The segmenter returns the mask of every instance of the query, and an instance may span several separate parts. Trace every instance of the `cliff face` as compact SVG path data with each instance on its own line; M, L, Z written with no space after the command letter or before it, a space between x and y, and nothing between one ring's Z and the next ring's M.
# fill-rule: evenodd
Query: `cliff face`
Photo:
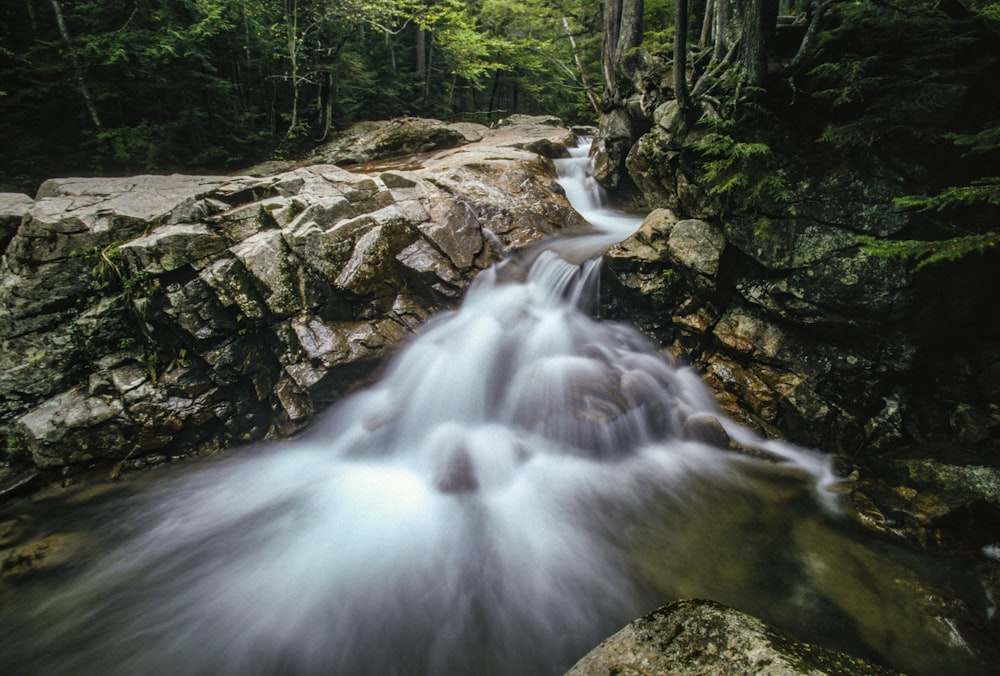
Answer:
M576 136L552 119L516 119L494 130L419 120L398 121L356 129L346 146L338 139L322 150L326 155L300 165L261 167L246 176L156 176L49 180L34 198L7 196L1 211L3 260L0 270L0 433L9 462L60 469L100 461L141 463L297 431L322 407L365 378L381 359L435 311L454 303L472 278L505 251L549 234L585 226L559 191L550 159L525 147L561 154ZM331 163L377 162L350 172Z
M907 258L880 255L866 242L950 237L959 229L996 231L996 207L982 204L951 214L905 209L900 197L931 194L995 170L996 164L953 147L954 130L995 130L1000 108L995 89L982 86L1000 75L1000 45L995 28L965 14L906 20L896 32L871 17L832 13L825 20L816 48L790 70L793 51L772 53L767 91L741 98L721 83L692 116L684 116L673 99L669 66L653 55L635 55L634 80L622 89L633 92L607 113L593 151L600 178L655 211L636 235L609 253L603 312L609 317L629 318L671 351L702 369L729 414L772 435L837 453L865 469L861 478L889 491L877 505L865 496L885 532L902 523L924 532L903 537L925 540L947 514L970 527L976 549L996 537L974 510L993 510L1000 499L997 487L942 497L939 469L996 474L1000 459L1000 399L995 376L1000 370L1000 325L991 293L999 284L996 246L953 262L919 269ZM941 509L933 514L899 493L935 486ZM831 81L836 64L853 63L866 77ZM925 72L922 88L910 80L916 54L938 69ZM935 467L916 478L916 465Z

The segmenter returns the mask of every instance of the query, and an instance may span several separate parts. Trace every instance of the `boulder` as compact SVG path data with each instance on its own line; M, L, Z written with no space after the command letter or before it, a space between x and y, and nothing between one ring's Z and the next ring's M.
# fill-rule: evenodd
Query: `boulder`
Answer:
M57 179L44 183L34 201L22 196L1 200L0 222L17 222L0 267L0 435L6 459L45 468L182 455L300 430L323 407L364 379L379 362L436 310L450 306L475 276L504 253L550 234L589 227L564 199L550 157L565 154L575 135L552 118L515 117L494 130L405 119L358 128L323 151L352 147L350 139L366 134L370 153L356 161L383 160L390 154L415 153L405 164L350 172L333 164L309 162L266 176L153 176Z
M605 676L609 674L669 674L677 676L768 674L776 676L839 674L889 675L895 672L856 657L796 641L753 617L709 600L676 601L634 621L595 648L572 667L565 676Z
M0 193L0 252L5 250L9 242L20 225L23 218L35 202L27 195L19 193Z

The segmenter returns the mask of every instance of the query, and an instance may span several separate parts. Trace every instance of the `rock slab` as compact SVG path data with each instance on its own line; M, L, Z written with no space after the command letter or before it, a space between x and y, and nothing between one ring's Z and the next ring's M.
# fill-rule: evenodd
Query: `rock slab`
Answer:
M0 199L3 253L0 274L0 460L48 469L104 461L140 463L298 431L322 408L362 381L373 368L432 313L453 305L476 274L511 250L550 234L588 227L562 195L550 157L565 153L574 133L546 118L514 118L499 128L457 131L427 122L398 121L381 128L363 158L392 164L391 152L423 152L398 166L356 167L353 172L331 163L301 163L264 176L151 176L53 179L44 183L35 199L9 194Z

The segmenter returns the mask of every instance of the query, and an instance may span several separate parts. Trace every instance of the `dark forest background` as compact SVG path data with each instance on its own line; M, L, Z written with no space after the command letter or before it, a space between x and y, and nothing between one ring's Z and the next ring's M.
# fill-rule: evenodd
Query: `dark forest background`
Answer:
M87 173L217 169L292 152L326 137L330 131L354 121L410 115L487 122L515 113L546 113L571 121L595 121L597 114L587 88L598 97L601 50L603 4L590 0L478 0L462 3L451 0L5 0L0 13L0 183L8 189L31 187L40 178L72 172Z
M783 177L754 129L766 128L838 151L865 153L883 148L914 163L941 168L901 207L947 218L950 230L932 235L958 245L931 253L949 258L995 246L1000 195L1000 63L1000 2L993 0L369 0L6 0L0 8L0 190L32 192L50 176L180 171L230 171L267 158L291 158L352 122L409 115L490 123L514 113L557 115L568 123L597 123L603 113L626 104L638 87L658 97L674 97L688 124L713 124L712 142L704 147L706 179L743 211L760 211L781 198Z

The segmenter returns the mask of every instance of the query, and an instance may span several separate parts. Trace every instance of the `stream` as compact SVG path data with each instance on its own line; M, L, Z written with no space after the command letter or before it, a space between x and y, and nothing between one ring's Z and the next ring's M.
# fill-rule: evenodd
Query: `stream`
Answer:
M913 674L981 673L958 635L926 605L929 593L948 594L984 614L993 610L981 589L942 563L867 538L841 514L837 484L828 457L759 436L720 415L696 372L672 362L631 326L594 319L602 252L637 229L640 220L605 207L587 174L586 145L559 163L561 182L573 204L595 227L595 233L545 241L502 261L478 277L459 308L430 320L386 365L377 382L339 402L294 440L255 445L218 459L162 468L67 495L31 523L37 537L65 532L85 542L72 562L0 587L0 674L398 674L559 675L604 638L644 613L677 598L709 598L761 617L800 639L847 651ZM692 429L717 429L715 420L746 454L703 443ZM0 514L0 532L27 528L21 516Z

